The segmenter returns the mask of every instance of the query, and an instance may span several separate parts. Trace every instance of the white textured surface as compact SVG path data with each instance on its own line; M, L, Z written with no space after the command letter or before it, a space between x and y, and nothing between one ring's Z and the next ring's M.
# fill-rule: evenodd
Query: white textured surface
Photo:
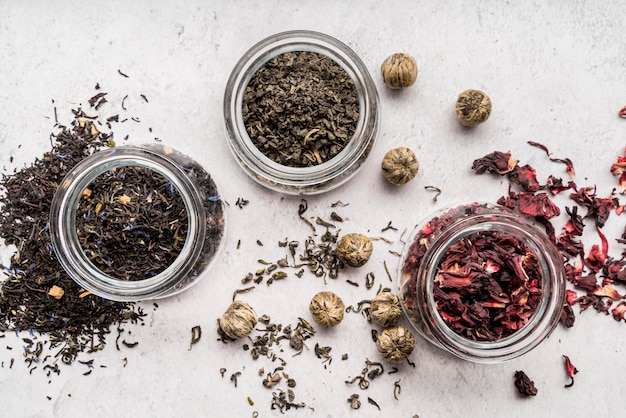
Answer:
M510 151L522 162L535 166L541 183L550 173L566 177L561 165L549 162L543 152L526 144L529 139L546 144L556 157L569 157L574 161L578 186L597 184L599 196L608 196L617 181L608 170L625 145L626 121L616 114L626 103L626 9L620 1L507 2L373 1L161 1L57 2L1 0L0 5L0 167L20 166L46 151L54 122L52 98L58 108L60 121L69 123L70 109L91 97L98 82L114 108L128 94L128 116L139 116L141 123L114 126L118 143L129 132L133 141L144 142L155 137L193 156L210 170L228 203L228 238L220 262L202 282L182 295L160 302L157 311L147 302L146 326L132 328L139 347L116 352L113 340L103 352L81 358L95 358L96 370L89 376L82 376L85 367L77 363L49 381L38 369L30 376L21 361L20 344L12 334L0 341L0 415L38 417L115 416L252 416L280 416L270 409L271 391L262 387L257 369L271 370L276 364L253 360L238 344L224 345L216 340L216 322L247 272L256 270L258 258L274 260L284 255L275 243L286 238L301 240L310 232L296 215L300 199L269 192L246 177L229 152L222 129L222 98L226 80L239 57L257 41L282 30L307 29L327 33L345 42L359 54L376 80L381 100L382 118L379 141L359 175L336 191L308 199L310 214L328 218L332 201L351 203L337 212L349 218L342 230L378 235L390 220L402 231L438 207L459 201L496 199L507 191L507 181L470 174L471 161L495 150ZM343 382L361 372L365 358L378 359L368 325L359 315L349 315L337 329L319 332L313 341L333 346L333 362L326 369L311 349L294 358L287 348L288 374L297 380L296 399L316 408L288 412L298 416L499 416L620 416L623 409L622 371L626 352L626 326L591 310L578 317L574 329L559 328L539 348L518 360L498 365L480 365L459 361L419 339L412 359L418 367L401 366L400 373L377 378L366 393ZM322 288L335 291L351 305L373 293L344 283L346 278L363 283L366 271L376 272L376 286L387 281L382 262L395 266L398 259L387 250L399 250L399 233L386 233L396 244L375 243L375 253L366 270L345 270L340 280L327 283L310 275L260 288L244 296L258 310L285 324L308 315L309 298ZM414 148L422 165L418 178L401 189L388 186L378 170L381 158L388 149L402 145ZM460 129L453 112L456 95L468 88L481 88L491 96L495 108L488 122L473 130ZM384 88L378 69L386 56L400 50L412 53L421 69L416 85L400 93ZM540 393L532 399L519 399L513 386L514 370L525 370L535 381ZM604 230L611 240L613 256L622 251L613 240L622 233L625 218L613 215ZM574 387L567 389L562 354L568 354L579 370ZM190 328L201 324L203 339L189 351ZM362 409L351 412L346 399L353 393L361 394ZM423 187L434 184L444 191L435 204ZM393 397L393 382L401 378L402 391L397 402ZM251 201L241 210L233 204L239 196ZM237 389L227 378L241 370ZM366 401L368 396L380 403L382 413ZM599 241L590 231L587 244ZM12 370L7 365L11 356L17 358ZM146 94L150 103L143 103L138 94ZM220 378L219 368L228 368L224 378ZM340 361L341 353L349 353L348 361ZM118 68L131 77L120 77Z

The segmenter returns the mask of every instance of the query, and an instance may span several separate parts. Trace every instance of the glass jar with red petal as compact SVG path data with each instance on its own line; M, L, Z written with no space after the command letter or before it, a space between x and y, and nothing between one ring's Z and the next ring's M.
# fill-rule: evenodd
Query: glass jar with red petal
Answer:
M532 219L502 206L483 203L469 203L446 208L419 224L412 233L403 251L399 272L399 292L404 311L417 332L431 342L460 358L474 362L491 363L513 359L530 351L548 337L558 323L565 300L565 280L563 263L557 248Z

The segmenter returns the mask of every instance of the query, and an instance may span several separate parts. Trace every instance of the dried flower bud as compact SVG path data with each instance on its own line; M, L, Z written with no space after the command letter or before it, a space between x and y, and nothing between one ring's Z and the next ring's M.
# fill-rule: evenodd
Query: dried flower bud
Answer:
M228 308L219 321L220 329L229 337L234 339L247 337L252 331L256 325L258 320L257 315L250 305L242 301L234 301Z
M339 259L346 264L352 267L361 267L368 261L373 251L373 245L371 239L363 234L353 233L344 235L338 242L336 249L336 254Z
M381 326L385 328L395 325L401 316L402 314L402 310L398 296L389 291L383 291L376 295L371 302L370 309L370 315L373 320Z
M326 327L331 327L337 325L342 321L344 314L345 306L341 298L333 292L328 291L324 291L316 294L312 299L310 303L309 309L314 320L319 324Z
M378 337L376 343L377 348L381 355L387 360L395 363L404 361L413 351L415 343L414 337L409 330L401 326L396 326L384 329Z
M419 169L419 164L413 151L405 147L400 147L388 151L383 158L381 166L384 177L390 182L396 185L401 185L407 183L415 177Z
M490 98L483 92L479 90L470 89L461 93L456 103L456 112L459 122L464 126L469 127L473 127L487 120L491 114L492 104Z
M399 89L411 86L416 80L418 73L418 68L415 60L411 55L404 53L395 53L386 58L381 67L384 82L392 89Z

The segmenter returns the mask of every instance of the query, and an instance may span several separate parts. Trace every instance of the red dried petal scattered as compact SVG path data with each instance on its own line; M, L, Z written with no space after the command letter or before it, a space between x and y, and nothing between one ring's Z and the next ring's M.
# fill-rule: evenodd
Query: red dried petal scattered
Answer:
M625 319L626 309L626 302L621 301L611 312L613 317L616 321L626 320Z
M561 159L555 158L550 158L550 160L554 162L558 162L562 163L566 165L566 173L568 174L570 178L574 178L575 176L575 170L572 161L568 158Z
M573 386L574 382L574 375L578 373L578 372L577 368L573 365L568 356L564 355L563 354L564 361L565 359L565 364L567 376L571 379L570 383L565 385L566 388Z
M615 176L620 176L618 182L618 190L620 194L624 194L626 191L626 156L617 156L617 162L611 165L610 172Z
M510 152L506 152L494 151L494 152L483 157L475 160L472 165L472 169L478 174L481 174L485 172L494 173L503 175L513 170L519 160L512 158Z
M566 289L566 299L568 304L570 305L574 305L576 302L578 298L578 296L576 292L568 289L567 291Z
M517 165L508 173L508 177L511 182L515 184L520 185L525 191L530 192L534 192L540 189L540 185L537 180L536 175L535 169L528 165L521 166Z
M554 195L556 195L566 190L571 189L576 189L576 185L573 181L569 181L567 185L568 186L564 185L562 179L554 176L550 175L547 180L545 187Z
M617 301L618 300L620 300L624 298L624 296L620 295L616 289L611 286L605 285L606 286L596 288L593 292L594 295L599 296L605 296Z
M548 219L552 218L560 214L560 210L548 196L546 193L539 193L535 195L531 193L520 192L518 196L518 203L520 212L530 216L541 217Z

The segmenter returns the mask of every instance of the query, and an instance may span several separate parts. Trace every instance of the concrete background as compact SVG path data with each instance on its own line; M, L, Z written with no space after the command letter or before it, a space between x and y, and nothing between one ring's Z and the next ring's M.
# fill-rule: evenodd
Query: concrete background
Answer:
M341 189L307 199L310 215L327 218L333 209L346 218L341 230L376 235L391 221L400 231L383 234L394 243L375 241L375 253L366 270L344 270L339 280L326 283L310 275L259 288L242 298L277 322L294 323L299 315L310 320L307 306L312 295L323 289L336 291L349 305L371 297L380 284L388 285L383 261L395 271L399 259L388 251L401 251L400 233L439 207L462 201L493 201L507 192L508 182L488 176L474 176L470 171L471 161L495 150L511 151L516 158L535 167L541 183L550 173L567 178L562 165L550 162L542 151L526 144L530 140L546 144L556 157L573 159L578 186L596 185L599 196L607 197L618 182L608 169L624 149L626 121L616 115L626 103L626 9L622 1L558 1L552 2L456 1L200 1L118 1L96 2L0 1L0 164L9 172L47 151L56 105L60 122L71 122L70 110L94 95L96 82L110 95L102 111L114 115L126 94L129 115L142 121L114 126L117 141L130 134L129 143L159 140L195 157L212 173L228 206L227 240L219 261L199 284L181 295L146 305L146 326L131 328L139 346L117 352L112 336L106 350L82 357L97 365L92 374L84 377L85 366L75 363L50 380L38 369L30 376L20 357L20 338L10 333L0 343L0 416L38 417L119 416L124 417L217 416L281 416L270 409L271 391L263 387L257 369L271 370L278 364L263 360L253 361L240 345L216 342L216 323L246 273L258 269L257 259L277 260L286 254L275 243L286 238L302 241L311 231L296 215L301 199L268 191L247 177L230 154L223 131L222 101L226 80L239 57L257 41L282 30L305 29L324 32L348 44L364 61L377 83L383 112L378 142L360 173ZM294 358L286 347L287 372L297 381L296 400L314 408L288 411L293 416L359 416L436 417L621 416L626 326L591 310L579 316L573 329L558 328L539 348L517 360L497 365L479 365L458 360L418 338L412 358L415 368L402 363L399 373L379 377L366 392L343 382L361 373L365 359L380 359L369 333L373 327L357 315L349 314L341 325L329 331L320 330L303 354ZM422 166L416 179L402 188L391 187L380 175L380 162L387 149L406 145L415 151ZM489 121L473 130L462 129L455 119L454 104L459 93L470 87L485 90L495 104ZM390 91L383 84L378 67L388 55L402 50L415 56L420 71L416 85L404 91ZM519 398L512 383L515 370L525 370L540 390L531 400ZM624 217L612 216L604 230L616 258L623 249L614 241L624 230ZM575 385L567 390L562 355L567 353L579 370ZM333 363L326 366L313 354L313 343L332 346ZM203 338L189 351L190 329L201 324ZM367 270L376 273L376 287L368 292L362 284ZM360 393L361 409L352 412L346 400L352 393ZM431 184L443 190L436 203L424 188ZM402 390L398 400L393 399L393 383L400 378ZM233 204L239 196L251 202L241 210ZM585 244L599 243L589 226ZM351 204L337 211L329 206L338 200ZM228 376L241 371L236 389ZM369 396L381 406L380 412L366 401ZM345 279L361 282L361 287L350 286ZM10 357L17 359L12 369L7 368ZM557 233L565 219L556 220ZM573 204L564 197L559 206Z

